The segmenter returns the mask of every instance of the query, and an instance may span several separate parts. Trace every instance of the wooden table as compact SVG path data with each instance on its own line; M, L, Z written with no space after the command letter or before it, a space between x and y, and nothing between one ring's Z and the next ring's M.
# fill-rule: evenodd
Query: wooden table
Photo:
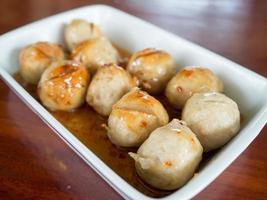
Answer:
M236 0L222 1L204 0L188 1L184 0L178 1L129 1L117 0L113 1L47 0L40 1L32 0L0 0L0 33L2 33L44 17L79 6L100 3L111 5L144 19L233 60L249 68L266 77L267 73L267 1L250 1ZM121 197L89 167L45 124L0 80L0 199L121 199ZM194 199L267 199L267 126L242 155L210 185ZM3 46L0 51L5 51Z

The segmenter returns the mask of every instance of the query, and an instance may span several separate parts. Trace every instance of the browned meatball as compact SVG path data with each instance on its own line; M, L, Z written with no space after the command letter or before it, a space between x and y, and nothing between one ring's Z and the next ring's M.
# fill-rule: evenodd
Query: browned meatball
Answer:
M175 62L173 58L165 51L159 50L152 48L148 48L137 52L133 54L128 64L127 69L132 75L137 77L143 90L144 90L151 94L158 94L162 92L166 86L167 82L171 79L175 72Z
M98 68L105 65L106 64L117 64L119 57L119 55L117 51L107 39L103 37L99 38L94 38L81 43L76 46L73 50L71 55L72 59L73 59L82 63L83 63L90 73L95 73Z
M169 119L168 115L165 109L160 102L153 97L144 92L137 88L133 88L131 91L126 94L113 106L112 111L109 117L108 122L108 135L111 141L115 144L119 146L128 147L132 147L141 145L142 143L149 135L154 129L160 126L167 124Z
M74 19L67 25L64 32L65 40L69 49L70 50L71 50L78 44L84 41L94 38L103 36L103 34L99 28L98 27L98 26L93 23L91 23L81 19Z
M166 88L165 93L171 105L175 107L175 108L182 109L187 100L195 93L198 92L207 92L211 91L222 92L223 90L223 84L215 75L212 71L206 68L200 67L186 67L178 72L169 82Z
M107 116L111 113L112 106L126 93L135 85L134 81L128 72L122 68L114 64L110 64L99 68L93 78L88 89L87 96L86 100L88 104L92 106L98 113L102 115Z
M68 111L76 108L80 106L84 101L87 88L89 80L89 76L87 71L85 67L81 64L74 61L61 61L59 62L55 62L51 64L51 66L46 69L42 76L38 86L38 93L41 101L45 106L51 110L59 110Z
M39 81L44 70L55 60L63 59L64 57L64 53L62 49L59 45L46 42L38 42L36 43L28 46L22 49L19 56L20 72L21 75L26 82L33 84L37 84Z

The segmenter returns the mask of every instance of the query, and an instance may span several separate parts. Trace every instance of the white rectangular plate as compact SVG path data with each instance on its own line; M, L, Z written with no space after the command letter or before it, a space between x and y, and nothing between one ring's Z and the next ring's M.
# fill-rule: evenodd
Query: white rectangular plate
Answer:
M205 66L213 70L223 81L225 85L225 93L237 102L245 120L238 135L225 146L217 153L212 158L205 167L200 170L198 176L193 177L188 183L178 190L170 195L161 199L188 199L193 197L203 189L210 183L240 155L259 133L267 121L267 82L265 78L245 68L207 50L161 29L144 21L111 7L100 5L94 5L76 9L52 16L17 29L5 34L0 37L0 46L4 48L0 55L0 74L2 78L19 97L45 122L87 163L104 179L117 191L125 198L143 200L153 199L139 192L114 172L85 146L61 124L41 105L12 78L12 74L18 70L18 54L20 49L28 44L40 41L47 41L63 43L63 26L75 18L80 18L97 23L112 42L130 52L134 52L147 47L156 47L167 51L172 54L179 66L186 66L190 65Z

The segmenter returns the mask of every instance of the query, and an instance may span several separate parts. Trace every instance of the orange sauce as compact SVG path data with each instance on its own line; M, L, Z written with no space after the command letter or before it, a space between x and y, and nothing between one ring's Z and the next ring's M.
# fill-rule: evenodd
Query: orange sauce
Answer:
M71 112L57 111L50 111L51 114L85 145L92 151L105 163L114 171L125 180L134 187L141 192L149 196L154 197L161 197L165 196L171 192L167 191L163 191L152 188L147 185L140 180L135 171L134 161L128 154L129 151L136 152L137 149L125 149L119 148L111 143L107 136L107 132L103 125L103 124L107 124L107 118L103 117L95 112L90 106L85 103L82 106ZM24 83L22 78L18 72L14 76L17 81L35 98L38 100L37 91L36 85L30 85ZM171 116L176 116L180 113L173 111L163 96L157 97L163 104L168 111Z

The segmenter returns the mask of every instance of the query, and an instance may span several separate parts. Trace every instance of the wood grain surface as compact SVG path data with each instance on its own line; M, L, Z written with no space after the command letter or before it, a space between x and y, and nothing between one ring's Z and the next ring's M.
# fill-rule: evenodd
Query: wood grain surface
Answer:
M104 0L100 1L64 0L0 0L0 34L47 16L84 5L97 4L108 4L153 23L167 30L205 47L230 59L266 77L267 73L267 1L261 0L202 0L188 1L184 0L146 1L128 1L118 0L112 1ZM119 195L88 166L44 123L0 80L0 199L6 200L29 199L121 199ZM240 157L236 160L210 185L194 198L197 199L267 199L267 127L265 126L261 133ZM1 52L5 50L1 47Z

